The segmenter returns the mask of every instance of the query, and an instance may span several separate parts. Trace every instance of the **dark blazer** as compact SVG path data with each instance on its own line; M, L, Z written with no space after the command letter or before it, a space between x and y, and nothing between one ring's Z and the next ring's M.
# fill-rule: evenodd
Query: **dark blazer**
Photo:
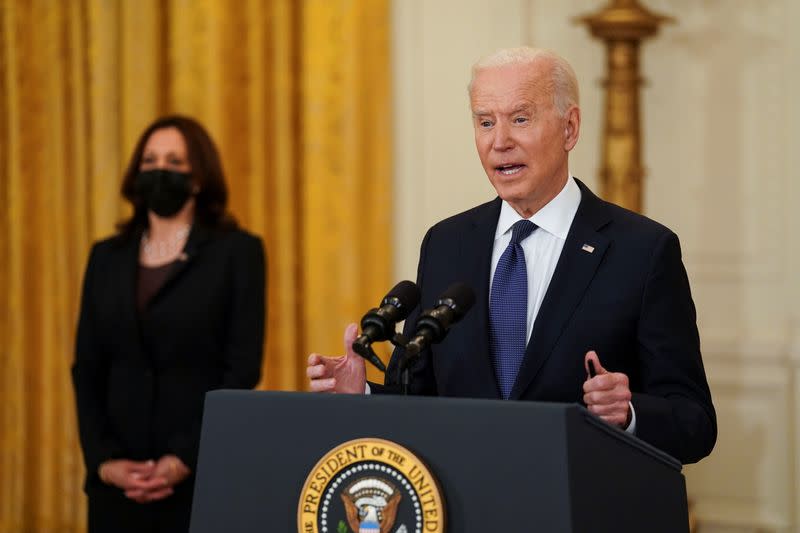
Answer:
M93 245L85 276L72 373L76 396L80 438L87 470L85 487L90 500L90 531L119 531L125 520L132 520L131 530L148 531L161 520L160 515L173 515L160 525L161 530L187 531L194 476L177 486L175 494L157 505L140 505L127 500L119 489L102 484L97 474L98 465L111 458L138 460L155 459L170 453L177 455L193 472L196 466L204 393L216 388L253 388L260 378L264 334L265 262L262 244L259 238L240 230L213 230L195 225L189 237L182 258L172 268L164 285L154 296L140 318L135 301L140 238L114 237ZM139 523L142 513L151 515Z
M694 462L709 454L716 440L716 418L701 358L695 310L676 234L658 223L599 199L580 181L581 201L536 320L510 399L561 402L582 402L585 352L595 349L605 369L628 374L636 418L636 435L686 463ZM476 304L462 322L453 327L443 342L424 352L412 367L412 391L417 394L500 399L500 394L489 355L488 316L490 262L501 202L499 198L440 222L428 230L421 247L417 281L421 291L421 308L431 307L439 294L455 281L465 282L475 290ZM399 350L395 350L387 372L385 388L377 386L375 392L397 391ZM420 307L406 320L406 335L410 335ZM584 244L594 248L592 252L583 250Z

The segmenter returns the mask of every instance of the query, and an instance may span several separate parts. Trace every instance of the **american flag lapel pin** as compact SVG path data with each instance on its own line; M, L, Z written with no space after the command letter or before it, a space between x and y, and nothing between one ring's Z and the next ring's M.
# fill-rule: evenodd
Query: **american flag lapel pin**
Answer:
M588 244L583 244L582 249L584 251L592 254L595 248L594 247Z

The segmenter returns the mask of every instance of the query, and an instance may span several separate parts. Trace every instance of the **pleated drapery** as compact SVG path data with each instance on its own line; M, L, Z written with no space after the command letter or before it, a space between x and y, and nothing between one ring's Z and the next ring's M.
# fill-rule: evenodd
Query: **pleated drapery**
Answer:
M264 376L260 388L298 390L305 388L305 360L310 351L341 354L343 326L377 303L390 284L390 85L388 0L74 0L0 0L0 532L79 532L85 529L85 503L81 489L83 466L79 451L70 373L81 280L91 242L111 234L115 223L128 212L119 197L120 176L139 133L155 118L166 113L184 113L202 121L219 145L229 183L231 208L243 226L264 238L268 255L269 281Z

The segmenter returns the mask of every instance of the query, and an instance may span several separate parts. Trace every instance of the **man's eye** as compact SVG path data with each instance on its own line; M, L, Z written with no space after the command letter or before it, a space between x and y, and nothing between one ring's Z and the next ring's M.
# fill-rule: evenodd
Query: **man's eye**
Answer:
M515 123L520 124L527 122L527 118L525 117L516 117L514 120Z
M486 128L491 127L492 123L489 121L485 120L480 122L480 126L484 128Z

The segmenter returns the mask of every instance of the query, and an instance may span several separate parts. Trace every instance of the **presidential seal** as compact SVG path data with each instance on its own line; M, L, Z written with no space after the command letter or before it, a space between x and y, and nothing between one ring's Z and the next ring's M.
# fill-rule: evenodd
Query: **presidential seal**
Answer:
M445 533L445 511L441 492L435 479L424 463L407 449L387 440L366 438L343 443L323 456L309 474L303 487L298 506L298 531L304 533Z

